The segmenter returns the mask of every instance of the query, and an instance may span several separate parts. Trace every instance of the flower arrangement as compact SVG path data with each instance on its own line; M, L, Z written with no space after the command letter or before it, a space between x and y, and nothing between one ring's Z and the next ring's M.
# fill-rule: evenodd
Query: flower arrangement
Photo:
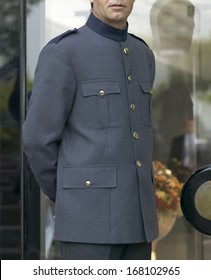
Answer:
M171 170L169 169L159 161L154 161L153 165L154 165L155 190L158 212L158 214L161 213L165 215L172 215L177 216L181 215L180 202L180 194L182 187L182 183L173 175Z
M175 158L172 158L169 163L169 167L172 171L173 174L177 177L180 182L185 182L192 172L192 171L194 171L189 168L185 166L184 166L182 162Z

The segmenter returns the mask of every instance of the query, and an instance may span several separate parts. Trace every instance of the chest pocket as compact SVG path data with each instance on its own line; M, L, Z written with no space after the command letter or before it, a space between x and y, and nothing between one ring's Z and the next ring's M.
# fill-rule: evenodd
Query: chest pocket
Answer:
M84 120L88 127L93 128L101 128L116 127L120 126L120 118L118 112L118 108L120 100L119 101L120 95L120 90L118 82L114 80L99 80L95 81L86 81L81 83L81 88L83 103Z
M140 84L141 90L143 94L141 96L141 105L143 121L145 125L151 126L152 124L152 99L151 101L152 94L152 90L150 82L146 81L141 81Z

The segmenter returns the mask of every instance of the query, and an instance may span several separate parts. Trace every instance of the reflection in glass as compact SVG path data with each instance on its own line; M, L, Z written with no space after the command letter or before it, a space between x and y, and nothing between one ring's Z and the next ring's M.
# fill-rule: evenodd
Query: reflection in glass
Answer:
M156 0L151 9L151 13L150 17L152 30L154 38L154 47L157 51L161 51L184 52L189 50L192 41L192 37L194 28L194 6L190 1L186 0Z
M179 180L184 183L190 174L196 167L196 142L195 129L194 120L192 119L188 119L185 124L184 133L173 138L170 149L169 163L169 168L172 169Z
M157 72L154 86L153 107L154 143L154 159L159 160L166 165L181 182L184 182L195 168L210 163L211 159L210 139L211 132L209 122L211 109L210 106L211 72L208 63L210 56L210 50L211 38L209 33L211 29L209 21L211 9L211 5L208 1L188 0L157 0L153 2L150 12L150 22L153 39L153 48L156 59L156 68ZM157 249L158 258L169 258L165 252L171 248L171 254L180 258L193 259L198 259L203 258L202 245L210 241L198 234L181 216L177 221L172 231L167 237L162 240ZM194 143L192 153L191 150L191 145L188 141L188 126L192 121L193 127L192 139Z
M19 98L19 23L19 7L20 3L16 0L11 1L1 1L0 8L0 259L20 259L20 174L20 159L19 138L20 134L19 127L20 121Z
M20 18L20 5L21 1L17 0L1 0L0 5L0 259L21 259L21 235L20 216L21 218L20 185L21 162L20 141L20 114L20 49L20 27L21 23ZM28 12L30 12L30 7L41 0L28 0L29 3Z
M157 72L155 84L156 93L153 100L155 135L155 159L158 159L167 165L169 156L172 139L180 134L184 133L184 129L186 120L193 118L193 104L191 96L193 91L191 68L188 72L184 70L183 61L190 48L193 33L194 23L194 7L190 2L185 0L181 1L175 0L157 0L153 5L150 12L150 20L153 38L154 51L156 56L156 66Z
M191 49L192 39L195 23L195 9L193 5L190 1L182 0L158 0L153 3L150 12L150 21L153 39L153 48L156 59L156 77L154 86L155 92L153 99L154 150L154 160L158 160L167 166L181 183L186 179L193 167L190 171L189 167L184 167L185 161L189 161L186 152L184 148L186 144L185 137L187 122L194 119L193 102L194 85L193 82L193 72L190 65L183 63L190 56L192 59L193 54ZM158 243L157 256L162 259L162 252L170 245L173 252L180 247L181 256L178 258L194 258L195 253L194 248L193 231L191 227L185 224L183 217L177 218L177 220L170 234L163 239ZM193 160L192 164L195 164L195 160Z

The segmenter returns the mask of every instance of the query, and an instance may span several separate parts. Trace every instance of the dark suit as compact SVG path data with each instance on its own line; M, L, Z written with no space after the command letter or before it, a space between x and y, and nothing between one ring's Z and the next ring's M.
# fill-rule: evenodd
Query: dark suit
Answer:
M35 80L26 120L23 126L23 134L24 150L39 184L44 192L50 199L55 200L55 236L57 240L88 243L115 244L149 242L157 237L158 233L156 206L153 181L152 150L151 97L151 92L155 74L153 53L144 42L127 33L127 29L121 31L105 24L91 14L85 26L56 38L44 47L40 55L36 71Z
M171 150L170 153L169 166L172 170L173 168L174 173L176 172L175 168L178 169L178 167L181 174L174 174L178 176L178 179L182 180L182 182L186 179L190 172L194 170L196 166L196 149L195 136L192 134L185 134L174 138L172 142ZM181 177L182 172L183 176Z
M170 154L170 159L176 158L178 161L183 162L185 151L185 147L184 143L185 139L185 135L181 135L179 136L174 138L172 144Z
M200 167L202 166L210 163L210 142L201 140L201 143L199 139L196 139L195 144L194 150L195 154L195 168ZM184 162L184 157L186 153L185 146L185 134L176 137L173 139L171 147L169 161L171 166L171 163L174 158L175 159L183 164ZM188 170L191 171L191 168Z

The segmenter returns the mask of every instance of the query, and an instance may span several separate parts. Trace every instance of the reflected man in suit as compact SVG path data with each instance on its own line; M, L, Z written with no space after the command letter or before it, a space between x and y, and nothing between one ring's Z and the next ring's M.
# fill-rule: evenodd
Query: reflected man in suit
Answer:
M187 171L187 174L194 170L196 166L196 157L195 132L194 123L193 119L189 119L186 121L185 128L185 133L178 136L173 139L170 152L169 163L170 168L174 168L174 164L178 165L183 169L184 173ZM184 180L186 176L183 179L180 175L180 180L184 181Z

